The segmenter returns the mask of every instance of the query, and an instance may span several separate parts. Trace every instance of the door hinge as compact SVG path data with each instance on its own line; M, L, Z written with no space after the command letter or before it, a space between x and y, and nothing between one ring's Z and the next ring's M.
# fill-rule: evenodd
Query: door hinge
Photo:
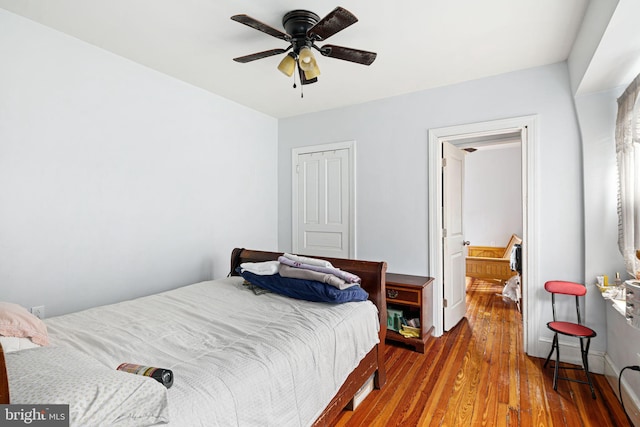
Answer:
M443 158L442 161L442 166L443 168L446 167L447 163L447 158Z
M447 299L444 299L443 302L443 307L446 308L448 307L448 303Z
M296 173L299 173L300 166L298 163L296 166Z
M443 237L446 238L447 236L447 230L445 227L443 230Z

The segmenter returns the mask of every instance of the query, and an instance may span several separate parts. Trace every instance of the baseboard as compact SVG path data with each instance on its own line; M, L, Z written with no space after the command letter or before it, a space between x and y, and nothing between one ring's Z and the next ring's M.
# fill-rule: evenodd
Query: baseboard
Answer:
M578 339L574 339L575 343L566 343L561 340L559 344L560 348L560 361L566 363L578 365L582 366L582 358ZM589 365L589 372L600 374L605 374L605 353L596 351L590 350L588 355ZM552 339L544 338L540 338L538 344L538 349L547 349L545 350L539 351L539 357L547 358L552 345ZM555 359L555 354L551 357Z
M623 376L621 385L622 397L626 411L634 426L640 426L640 402L634 392L628 387ZM620 398L618 391L618 379L620 371L613 363L609 356L605 354L605 375L608 381L618 398L619 400Z

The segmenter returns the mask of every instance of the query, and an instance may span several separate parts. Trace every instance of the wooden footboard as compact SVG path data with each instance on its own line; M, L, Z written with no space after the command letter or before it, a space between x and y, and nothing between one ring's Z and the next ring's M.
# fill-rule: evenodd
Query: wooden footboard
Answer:
M8 379L5 362L3 349L0 343L0 404L9 404L10 402L9 390Z
M362 279L361 287L369 293L369 299L378 307L380 324L379 342L365 357L358 366L349 376L336 395L315 422L313 426L325 426L330 425L356 393L373 374L375 388L380 388L386 383L386 374L384 361L386 330L386 315L385 280L387 266L385 262L377 262L331 258L322 258L331 262L334 267L356 274ZM275 260L283 253L259 251L235 248L232 253L231 260L231 275L238 275L236 269L242 262L259 262Z

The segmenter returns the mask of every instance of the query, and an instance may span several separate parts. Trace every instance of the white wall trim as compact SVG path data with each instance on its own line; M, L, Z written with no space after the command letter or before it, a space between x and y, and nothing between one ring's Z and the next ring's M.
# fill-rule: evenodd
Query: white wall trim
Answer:
M432 129L428 129L428 178L429 198L428 235L429 249L428 254L429 275L434 277L434 336L440 336L444 333L443 317L442 246L442 213L440 207L442 203L442 165L440 149L441 141L446 140L454 144L456 139L460 140L464 138L495 135L522 130L522 168L523 238L523 283L537 284L538 270L538 257L536 241L537 219L537 207L536 203L537 187L536 183L537 137L537 115L532 115L505 119ZM534 286L525 286L523 310L524 351L528 354L538 355L538 314L535 308L536 298Z
M349 201L350 205L349 222L349 258L356 259L357 255L356 244L356 148L356 141L345 141L339 142L292 148L291 152L292 190L292 252L298 253L298 217L296 209L298 205L298 182L296 168L298 155L345 149L349 150L349 164L350 178Z
M442 242L442 226L443 222L441 206L443 202L442 197L442 161L441 142L435 129L428 131L428 181L429 195L428 230L429 234L428 239L429 244L428 257L429 275L434 278L433 293L433 312L434 336L438 337L442 335L444 331L443 306L443 300L444 296L442 276L443 275Z

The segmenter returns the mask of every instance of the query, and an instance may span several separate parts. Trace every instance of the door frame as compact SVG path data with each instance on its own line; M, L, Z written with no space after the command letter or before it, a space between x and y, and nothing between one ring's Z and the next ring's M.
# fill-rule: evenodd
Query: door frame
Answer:
M442 164L441 141L446 140L455 145L455 141L469 138L504 134L520 130L522 137L521 154L523 233L523 267L522 278L524 285L524 303L522 308L524 352L528 354L529 349L535 352L539 320L534 306L535 297L535 285L539 274L537 246L537 185L536 181L537 171L537 141L538 135L537 115L530 115L505 119L430 129L428 131L428 171L429 204L428 227L429 257L428 261L430 276L434 277L434 336L440 336L444 333L443 324L443 289L442 274L443 270L442 217Z
M356 173L356 141L351 141L347 141L292 148L291 164L292 180L292 252L296 253L298 250L298 196L297 161L299 155L346 149L348 150L349 180L349 231L348 235L349 241L349 258L356 259L356 232L355 228L356 208L356 185L355 181Z

